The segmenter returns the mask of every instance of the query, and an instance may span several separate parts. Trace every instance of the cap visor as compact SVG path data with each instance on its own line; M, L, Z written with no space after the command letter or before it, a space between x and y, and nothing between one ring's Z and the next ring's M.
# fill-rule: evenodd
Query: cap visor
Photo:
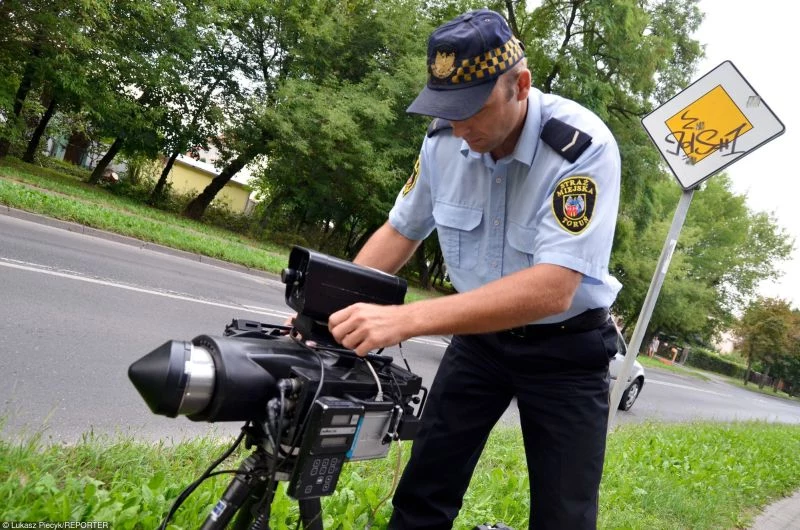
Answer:
M434 90L426 86L407 109L408 113L418 114L450 120L460 121L465 120L477 113L484 105L496 83L496 78L495 80L467 88L443 90Z

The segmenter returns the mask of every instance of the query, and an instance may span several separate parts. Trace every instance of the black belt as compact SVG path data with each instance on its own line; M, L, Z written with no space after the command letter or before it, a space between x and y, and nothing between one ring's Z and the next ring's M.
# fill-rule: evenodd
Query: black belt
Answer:
M609 311L605 308L590 309L586 311L559 323L543 324L531 324L497 332L498 337L522 339L533 339L584 332L599 328L609 322Z

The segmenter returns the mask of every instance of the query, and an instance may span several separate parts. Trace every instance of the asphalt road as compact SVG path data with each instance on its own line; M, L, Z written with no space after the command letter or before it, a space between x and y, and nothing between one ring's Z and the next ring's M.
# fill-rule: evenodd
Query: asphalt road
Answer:
M40 433L45 440L73 441L88 433L129 435L143 439L179 439L206 433L232 434L238 431L238 425L195 423L184 418L172 419L153 415L128 380L127 369L132 362L170 339L187 340L201 334L220 334L231 318L244 318L280 325L291 312L284 302L284 286L274 277L237 271L142 248L0 215L0 429L0 436L11 439ZM748 392L722 382L707 382L648 368L648 379L641 397L631 412L619 412L617 422L646 420L685 421L696 419L738 420L747 419L800 423L800 404ZM414 371L429 385L446 345L442 337L425 337L406 342L402 351ZM517 422L517 413L512 406L502 421ZM385 352L399 360L400 352L394 347Z

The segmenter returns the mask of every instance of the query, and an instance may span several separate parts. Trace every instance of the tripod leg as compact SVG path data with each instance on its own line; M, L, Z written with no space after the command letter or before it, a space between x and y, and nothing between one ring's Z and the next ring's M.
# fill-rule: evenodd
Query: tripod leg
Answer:
M255 495L257 490L263 491L263 481L259 479L258 473L254 471L263 458L258 454L253 454L246 458L238 469L239 473L231 481L225 492L203 524L200 530L221 530L225 528L239 509L246 502L251 495Z
M304 530L324 530L321 511L321 502L319 498L313 498L309 499L303 499L298 501L301 520L303 525Z

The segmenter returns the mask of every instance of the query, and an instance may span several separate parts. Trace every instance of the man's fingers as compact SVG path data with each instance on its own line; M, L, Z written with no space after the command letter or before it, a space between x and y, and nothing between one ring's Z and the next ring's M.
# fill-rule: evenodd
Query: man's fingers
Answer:
M348 320L356 308L360 304L355 304L344 308L331 314L328 320L329 324L329 328L334 327Z
M331 333L340 344L345 345L343 341L345 337L353 331L357 326L354 318L351 318L353 312L352 305L330 315L328 322L328 327Z

